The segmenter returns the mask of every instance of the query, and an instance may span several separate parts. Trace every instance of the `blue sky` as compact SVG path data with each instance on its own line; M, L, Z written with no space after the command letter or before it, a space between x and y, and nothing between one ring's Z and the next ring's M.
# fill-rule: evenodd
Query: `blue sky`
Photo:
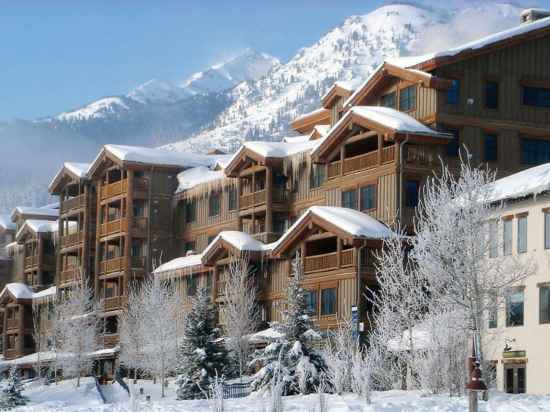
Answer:
M214 1L210 0L154 1L137 0L131 1L28 0L14 1L0 0L0 62L0 120L18 118L31 119L78 107L94 99L108 95L121 94L152 78L181 81L194 72L230 56L248 46L271 54L283 60L290 58L298 49L315 41L325 32L352 14L364 14L381 5L384 1L372 0L366 1L352 0L324 1L302 0L254 1L244 0Z

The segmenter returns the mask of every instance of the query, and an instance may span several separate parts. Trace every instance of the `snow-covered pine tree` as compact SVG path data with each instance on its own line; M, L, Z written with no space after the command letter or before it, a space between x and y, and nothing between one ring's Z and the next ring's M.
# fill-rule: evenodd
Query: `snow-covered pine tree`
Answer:
M302 277L302 266L300 257L298 254L292 263L293 275L289 280L286 308L283 313L283 323L273 325L276 331L280 333L281 337L272 338L270 343L264 349L257 351L250 365L253 368L262 367L256 374L252 383L252 390L257 391L271 386L276 371L283 374L283 395L301 394L307 394L315 392L319 384L320 373L326 373L327 367L323 358L319 352L312 347L312 341L320 339L320 335L315 329L313 322L308 314L304 291L300 286L300 281Z
M8 378L0 383L0 410L9 410L14 408L17 406L26 405L26 400L21 394L22 386L19 371L16 365L12 365L9 371Z
M176 382L178 386L177 393L178 399L197 399L204 398L216 376L223 377L228 373L228 358L226 348L220 340L220 332L216 325L216 310L206 289L200 288L193 300L192 309L186 317L184 335L179 353L179 361L178 368L180 372Z

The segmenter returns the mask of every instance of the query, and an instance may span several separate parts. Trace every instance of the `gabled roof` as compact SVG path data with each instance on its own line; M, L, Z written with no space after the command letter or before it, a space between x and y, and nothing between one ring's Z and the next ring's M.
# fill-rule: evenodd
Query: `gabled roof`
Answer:
M550 190L550 163L546 163L535 167L530 168L503 178L499 179L488 185L487 190L486 201L491 203L537 195Z
M392 232L389 227L364 213L351 209L339 207L319 206L311 206L276 243L271 254L278 256L285 252L303 238L302 233L308 230L311 224L318 226L331 233L347 240L382 240L390 236Z
M39 292L34 292L28 285L21 283L8 283L0 293L0 300L3 300L9 296L13 299L16 300L28 301L30 303L33 301L46 301L56 296L57 288L54 286Z
M467 59L481 54L490 52L518 44L526 40L545 36L550 34L550 16L530 23L521 24L517 26L467 43L459 46L440 51L419 56L406 57L402 58L388 59L390 63L403 67L414 68L424 70L430 70L458 61Z
M39 217L45 220L53 220L58 218L59 214L59 210L51 208L43 207L31 207L19 206L14 208L10 216L11 220L15 221L18 216L26 216Z
M83 163L65 162L62 167L54 177L51 182L48 188L50 193L58 193L61 189L61 183L66 176L69 180L83 180L87 178L88 171L90 167L90 163Z
M175 274L179 271L189 271L190 274L194 271L202 269L202 254L193 254L187 256L175 258L161 265L153 271L154 275L170 276Z
M328 109L333 105L335 99L341 97L348 98L359 85L361 84L359 80L355 79L356 80L346 82L344 81L339 81L335 82L321 98L321 103L323 108Z
M29 231L34 234L43 233L52 233L58 231L58 221L41 220L33 219L27 219L16 234L16 238L19 239L24 232Z
M0 229L4 230L5 231L15 231L16 229L16 224L12 222L10 216L6 215L0 215Z
M238 231L221 231L216 237L207 247L203 252L202 257L202 263L206 265L212 265L216 260L221 251L226 250L235 255L239 255L246 252L252 260L260 258L263 252L271 251L273 244L265 244L255 239L250 235L246 233Z
M386 135L394 139L404 136L411 136L444 139L443 142L452 137L451 135L434 130L428 127L409 115L391 108L376 106L354 106L348 110L344 116L331 129L328 135L312 152L312 156L315 160L319 160L329 153L343 141L346 137L349 124L356 124L367 129Z
M249 158L261 164L267 165L280 163L285 158L303 152L308 152L318 146L322 140L318 139L316 140L299 141L295 143L288 143L283 141L279 142L251 141L245 142L233 156L231 160L225 168L225 174L228 176L236 176L237 171L242 164Z
M322 107L307 113L303 114L294 119L290 124L291 128L301 133L308 133L315 125L320 124L330 124L330 111Z
M375 69L373 73L351 94L344 104L345 107L353 106L360 104L362 100L380 87L384 85L384 82L390 78L397 78L408 81L421 84L425 87L440 89L447 89L451 84L450 80L440 78L423 71L404 68L387 62L384 62Z
M108 144L103 147L92 163L88 172L89 176L93 176L101 163L107 158L120 165L148 165L179 170L200 166L213 166L220 156L210 156L202 154L177 152L161 148L152 148L136 146L116 145Z
M202 166L191 168L179 173L177 176L179 184L176 193L191 189L201 184L207 183L211 183L226 178L225 174L223 170L212 170L206 167Z

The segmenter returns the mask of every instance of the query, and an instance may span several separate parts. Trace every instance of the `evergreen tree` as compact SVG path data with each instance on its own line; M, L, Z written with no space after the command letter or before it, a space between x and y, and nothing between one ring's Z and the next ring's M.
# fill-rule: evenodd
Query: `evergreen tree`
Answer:
M183 339L179 354L179 368L180 374L176 382L178 386L177 393L178 399L197 399L204 398L209 389L210 385L217 376L221 378L229 372L227 351L220 339L220 332L216 325L216 313L215 306L211 303L210 298L206 289L199 289L194 299L192 308L186 319Z
M271 339L271 343L263 349L256 352L255 359L250 363L251 368L261 368L254 378L252 385L254 391L260 390L272 385L275 375L282 374L283 378L283 395L315 393L319 384L320 373L325 373L327 369L325 362L321 354L312 347L312 341L320 339L320 335L315 329L313 322L308 314L304 290L299 286L302 275L302 267L300 258L298 255L293 262L293 275L289 280L286 308L283 313L283 323L271 325L281 336Z
M21 394L22 386L18 368L13 364L9 372L8 378L0 383L0 410L9 410L14 408L17 406L26 405L26 400Z

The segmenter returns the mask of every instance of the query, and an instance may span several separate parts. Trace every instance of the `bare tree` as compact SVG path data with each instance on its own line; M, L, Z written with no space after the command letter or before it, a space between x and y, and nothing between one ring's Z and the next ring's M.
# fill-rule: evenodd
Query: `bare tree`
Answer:
M91 370L93 363L90 354L98 348L98 335L100 319L97 315L100 309L98 305L93 299L92 290L86 282L78 281L61 298L58 304L58 313L59 317L57 321L58 337L59 346L62 353L59 359L61 368L65 376L77 376L77 387L80 386L81 376Z
M33 329L33 338L35 345L36 356L37 356L35 367L38 378L40 379L41 377L42 368L41 357L43 349L45 346L45 337L43 321L43 315L44 305L33 299L32 307Z
M119 360L126 368L134 370L134 379L137 379L138 370L144 366L144 350L145 342L143 326L144 326L143 318L144 314L143 307L142 294L138 284L134 283L129 287L128 298L128 303L126 308L120 316L120 326L119 330L120 346Z
M233 257L230 262L224 289L224 300L221 310L224 321L224 327L226 338L226 345L230 351L234 353L237 357L239 365L239 374L242 380L243 372L247 357L251 354L251 346L248 336L255 331L259 320L259 312L256 300L256 287L253 276L250 269L249 260L247 255L237 257Z
M143 369L152 374L160 377L162 398L165 396L165 386L167 374L175 369L177 360L177 350L178 346L177 337L178 323L181 319L180 313L182 308L181 300L172 284L168 281L156 277L142 281L140 294L141 300L141 307L133 307L142 312L138 316L140 323L140 333L143 338Z
M346 392L350 392L352 388L352 373L353 351L357 348L356 341L353 336L352 329L352 325L350 320L344 320L339 324L337 329L331 333L326 343L323 353L327 366L326 378L336 393L340 395Z

